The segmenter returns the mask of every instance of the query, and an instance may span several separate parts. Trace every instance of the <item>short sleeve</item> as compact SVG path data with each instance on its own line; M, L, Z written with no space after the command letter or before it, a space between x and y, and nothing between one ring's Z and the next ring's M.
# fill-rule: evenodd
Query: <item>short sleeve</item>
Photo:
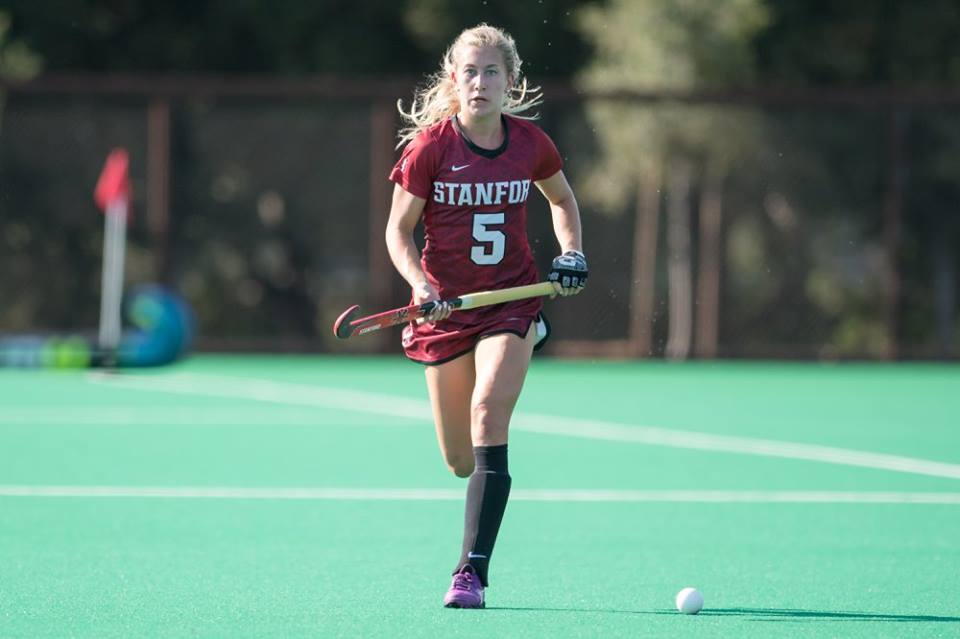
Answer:
M424 132L419 135L409 142L402 152L401 156L389 175L389 179L417 197L428 199L432 188L433 178L436 172L435 144L431 143L432 139Z
M534 182L546 179L554 175L563 168L563 162L559 152L555 145L549 136L538 128L532 127L535 132L536 146L536 162L533 174L533 178Z

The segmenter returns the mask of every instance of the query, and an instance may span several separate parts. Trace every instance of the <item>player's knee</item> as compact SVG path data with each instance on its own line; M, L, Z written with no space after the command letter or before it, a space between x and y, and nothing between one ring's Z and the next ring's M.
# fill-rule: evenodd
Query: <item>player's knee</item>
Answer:
M489 398L473 402L471 406L471 413L472 423L474 426L490 424L494 419L498 411L497 402Z
M495 401L489 400L475 402L472 407L472 434L475 444L489 445L501 443L505 435L507 418L505 409Z

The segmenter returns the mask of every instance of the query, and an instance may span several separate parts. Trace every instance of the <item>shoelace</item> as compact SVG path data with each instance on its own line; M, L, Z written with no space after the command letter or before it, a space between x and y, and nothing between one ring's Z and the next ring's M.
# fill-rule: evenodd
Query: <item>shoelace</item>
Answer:
M464 573L458 573L454 579L453 588L460 590L471 590L472 579L471 575Z

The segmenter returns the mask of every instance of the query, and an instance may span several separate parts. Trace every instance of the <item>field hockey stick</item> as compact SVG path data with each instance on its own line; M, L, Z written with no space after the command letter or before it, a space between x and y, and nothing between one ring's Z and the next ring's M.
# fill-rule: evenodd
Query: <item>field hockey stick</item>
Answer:
M536 297L552 295L556 292L551 282L540 283L503 289L471 293L447 300L427 302L408 306L364 317L358 317L360 310L359 305L354 305L342 313L335 322L333 329L336 337L342 339L371 332L388 327L425 318L441 304L446 302L454 312Z

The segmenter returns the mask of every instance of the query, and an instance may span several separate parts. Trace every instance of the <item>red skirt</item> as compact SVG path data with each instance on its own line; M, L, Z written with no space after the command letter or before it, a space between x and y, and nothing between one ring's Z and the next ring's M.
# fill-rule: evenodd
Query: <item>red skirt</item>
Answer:
M411 360L428 365L442 364L472 351L480 339L500 333L510 333L524 338L534 323L537 331L537 341L535 349L542 347L549 335L549 325L541 312L542 300L538 298L523 300L454 313L447 319L433 324L411 322L402 330L402 343L405 354Z

